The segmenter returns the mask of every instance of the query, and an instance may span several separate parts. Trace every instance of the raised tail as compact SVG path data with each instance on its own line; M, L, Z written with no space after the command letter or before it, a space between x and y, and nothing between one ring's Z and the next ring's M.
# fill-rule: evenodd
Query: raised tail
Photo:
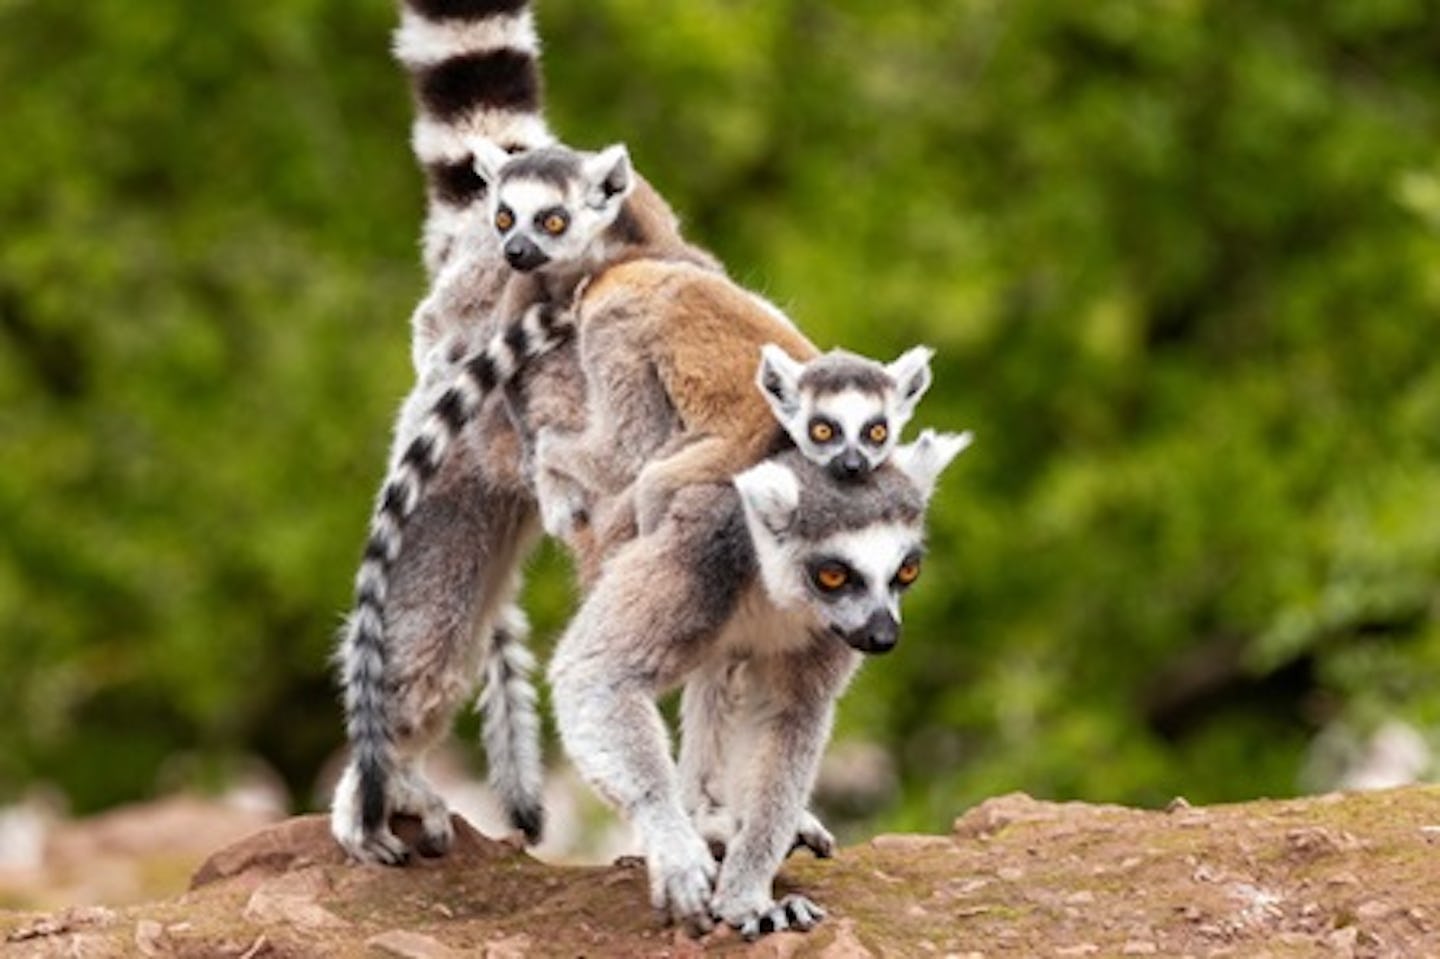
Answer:
M513 152L553 143L554 139L543 118L539 44L529 0L402 0L400 24L393 39L394 54L410 76L416 111L411 144L426 178L428 206L423 238L425 263L432 279L446 258L455 234L464 226L466 212L484 193L484 186L473 169L468 139L482 136Z
M534 306L462 363L453 383L434 404L380 491L355 585L355 606L345 625L339 650L348 737L360 782L362 828L369 834L381 828L387 817L385 781L394 765L394 738L386 706L387 647L385 637L385 619L391 569L403 546L405 528L462 429L473 420L487 397L510 381L527 360L543 354L568 338L574 330L569 315L546 303Z

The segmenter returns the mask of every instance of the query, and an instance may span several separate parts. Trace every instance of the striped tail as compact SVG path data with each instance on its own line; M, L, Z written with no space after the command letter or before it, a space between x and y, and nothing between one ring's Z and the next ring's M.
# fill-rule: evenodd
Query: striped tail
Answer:
M432 277L437 273L457 232L464 227L466 211L484 194L484 186L474 171L467 139L482 136L513 152L555 142L543 118L538 39L529 0L402 0L400 24L393 38L394 55L409 75L416 106L411 145L426 176L428 207L424 236L425 263Z
M391 569L402 548L405 526L422 499L429 483L443 464L449 448L495 390L504 386L529 361L565 341L574 330L570 316L549 304L533 306L482 349L462 362L454 383L439 397L380 491L355 585L355 607L345 626L339 652L346 713L346 727L361 785L363 827L368 834L383 826L387 814L385 781L394 764L394 740L385 703L386 664L385 617Z
M511 605L492 634L492 645L485 659L485 685L479 701L490 785L498 797L512 826L522 831L531 844L538 841L543 830L543 765L539 748L540 724L536 708L536 693L530 678L535 660L525 645L528 626L520 609Z

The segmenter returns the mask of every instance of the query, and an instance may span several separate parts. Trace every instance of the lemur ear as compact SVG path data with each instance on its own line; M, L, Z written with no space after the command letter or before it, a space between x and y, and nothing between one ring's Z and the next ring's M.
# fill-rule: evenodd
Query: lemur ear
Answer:
M753 523L757 522L773 534L783 533L792 523L799 501L799 483L794 473L788 468L772 461L764 461L733 477L733 482L740 494L747 518Z
M885 367L887 373L896 385L898 406L897 415L902 421L909 419L915 406L932 383L930 361L935 351L927 346L915 346Z
M892 454L892 460L911 480L927 500L933 492L938 477L955 457L973 442L973 434L968 430L961 433L938 433L928 429L923 431L913 443L897 447Z
M493 141L484 137L473 137L467 141L467 146L472 152L472 167L477 176L483 181L488 189L497 181L500 171L510 158L510 155Z
M793 360L779 345L768 343L761 347L761 358L756 377L756 383L778 420L788 428L788 422L799 410L799 380L804 370L804 365Z
M586 194L586 203L593 208L600 210L616 206L628 196L634 185L634 177L627 149L623 144L615 144L597 153L589 155L582 161L582 172L587 185Z

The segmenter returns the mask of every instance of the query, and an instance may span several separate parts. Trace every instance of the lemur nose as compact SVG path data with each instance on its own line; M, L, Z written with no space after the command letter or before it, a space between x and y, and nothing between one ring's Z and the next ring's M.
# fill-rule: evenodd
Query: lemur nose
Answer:
M899 623L886 612L876 612L868 621L865 628L866 636L865 651L876 654L888 652L899 642Z
M835 478L841 480L850 480L858 478L865 474L867 465L865 460L859 452L854 450L848 450L833 458L830 462L830 471Z
M504 256L511 267L522 272L527 272L538 267L547 261L548 257L531 241L522 236L514 236L504 246Z

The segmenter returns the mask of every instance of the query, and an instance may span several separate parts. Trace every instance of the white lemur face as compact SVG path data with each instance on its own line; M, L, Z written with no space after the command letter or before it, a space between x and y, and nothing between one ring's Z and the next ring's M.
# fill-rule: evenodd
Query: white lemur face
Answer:
M626 147L614 145L594 154L559 146L540 148L512 155L485 139L472 142L475 172L486 184L491 223L498 234L506 260L512 268L523 272L583 269L605 258L603 235L614 224L635 183Z
M793 455L765 461L735 477L764 586L772 601L787 612L805 614L815 632L836 636L861 653L884 653L899 641L901 597L917 579L921 569L924 509L939 474L971 440L970 434L937 434L927 429L914 444L897 448L892 463L859 480L840 481L811 461Z
M931 381L929 361L934 352L927 347L915 347L887 365L841 350L834 350L806 363L798 363L775 344L764 345L756 382L785 430L808 460L828 467L836 478L857 478L865 475L885 461L895 447L902 430Z

